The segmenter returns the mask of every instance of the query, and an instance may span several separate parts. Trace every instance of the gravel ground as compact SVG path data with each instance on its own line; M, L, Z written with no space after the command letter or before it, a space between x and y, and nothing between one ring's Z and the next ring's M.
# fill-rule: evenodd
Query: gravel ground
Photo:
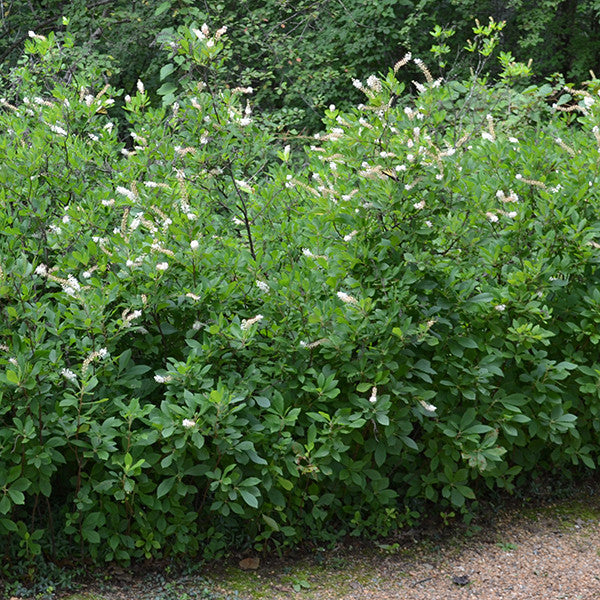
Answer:
M594 485L569 500L496 514L474 534L468 535L465 529L443 534L435 531L405 531L397 538L380 545L365 542L352 546L341 546L331 551L322 550L309 556L261 563L256 569L241 570L237 561L230 566L218 565L203 568L196 574L178 578L147 569L132 572L116 568L104 574L102 585L93 585L88 592L66 597L73 600L255 600L259 598L279 600L459 600L476 598L483 600L600 600L600 486ZM245 567L256 566L246 556Z
M406 563L401 560L386 560L377 575L377 581L337 597L349 599L384 598L408 600L429 600L475 598L490 600L531 600L535 599L600 600L600 527L597 518L592 522L584 521L567 529L557 519L545 519L536 523L522 521L503 524L501 538L481 539L468 543L461 549L445 548L433 554L422 554L420 559Z
M261 576L262 582L255 589L273 600L293 599L398 600L446 600L478 598L484 600L600 600L600 514L577 516L577 512L561 514L559 505L557 514L549 514L549 510L526 517L507 516L498 521L493 530L484 530L471 539L449 539L433 549L427 544L417 543L416 548L408 548L390 556L352 557L348 566L329 574L336 584L329 583L327 572L306 577L311 588L296 594L289 584L280 584L281 574L276 572ZM252 598L257 596L241 593L236 598ZM227 598L227 585L220 588Z

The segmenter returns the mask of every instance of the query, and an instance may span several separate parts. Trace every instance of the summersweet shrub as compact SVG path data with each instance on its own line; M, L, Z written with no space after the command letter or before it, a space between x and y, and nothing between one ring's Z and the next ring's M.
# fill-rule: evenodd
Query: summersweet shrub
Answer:
M576 125L557 116L538 129L540 114L561 109L543 101L551 88L529 88L520 93L501 87L435 82L421 62L426 79L414 101L404 97L393 75L354 83L365 91L369 103L351 115L329 110L327 132L312 146L314 226L326 242L314 251L330 257L326 278L343 291L344 314L359 319L361 327L352 330L351 354L332 368L338 373L343 369L386 392L386 438L364 441L365 448L375 447L374 461L394 471L391 487L407 495L461 508L484 486L513 488L516 474L565 468L568 464L595 466L597 424L588 419L597 399L592 390L597 373L590 310L597 300L598 225L595 192L599 134L595 118L596 96L586 91L573 92L572 110L582 115ZM415 443L401 443L396 427ZM331 336L344 335L336 322ZM524 106L517 120L513 114L516 106Z
M247 545L259 549L348 535L384 535L433 513L470 515L480 497L499 488L510 490L533 477L595 467L599 449L598 278L599 224L596 194L599 147L597 80L583 90L511 86L507 69L501 83L435 81L422 61L407 56L386 75L353 82L366 101L350 113L328 108L324 128L301 157L254 122L247 88L215 89L224 33L194 26L180 29L167 48L184 73L167 107L153 109L141 80L131 98L97 85L92 72L64 73L66 45L32 33L22 65L12 72L13 97L2 99L0 147L0 535L7 539L7 554L25 561L41 553L61 556L67 540L92 559L126 561L144 557L199 553L213 557ZM411 95L395 77L409 62L424 75ZM121 130L109 115L119 102L129 117Z

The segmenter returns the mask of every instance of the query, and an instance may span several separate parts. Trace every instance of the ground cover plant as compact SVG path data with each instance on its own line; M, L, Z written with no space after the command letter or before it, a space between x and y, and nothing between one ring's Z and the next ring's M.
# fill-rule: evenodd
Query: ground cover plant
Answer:
M95 69L71 70L72 42L31 32L21 64L10 73L0 111L0 502L0 528L7 564L35 564L36 556L65 557L75 545L80 556L106 562L179 555L219 556L234 548L274 549L310 540L328 543L344 535L384 535L434 514L468 519L480 498L499 489L511 491L528 480L595 468L599 450L598 271L600 224L597 205L599 80L580 88L527 85L528 67L503 54L499 80L436 81L420 58L407 55L386 73L353 82L365 101L352 111L326 110L323 130L303 150L284 144L253 120L251 89L215 87L226 30L194 25L180 28L163 46L165 64L177 63L182 70L178 91L156 108L142 80L131 97L100 83ZM479 28L470 50L482 60L491 56L499 25L492 22ZM395 75L410 64L423 75L408 90ZM110 115L117 104L125 109L128 123L119 127Z

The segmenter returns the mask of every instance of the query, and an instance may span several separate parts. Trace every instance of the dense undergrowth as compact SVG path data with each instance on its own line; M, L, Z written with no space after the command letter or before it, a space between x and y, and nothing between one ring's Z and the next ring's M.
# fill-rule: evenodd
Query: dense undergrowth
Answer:
M21 65L10 74L12 97L3 98L0 110L0 529L7 565L73 555L104 561L198 554L215 558L234 547L279 548L310 539L326 543L344 535L384 535L433 514L469 518L480 499L499 489L511 491L535 478L594 470L600 449L598 327L600 321L598 183L598 80L581 89L516 84L526 67L506 60L500 82L434 80L421 60L407 56L385 75L354 82L366 102L348 113L329 107L322 131L303 148L286 146L253 120L250 89L213 89L224 32L181 28L168 49L186 74L168 106L153 109L142 81L131 98L95 84L94 72L65 72L63 57L69 46L32 33ZM410 61L424 74L411 96L394 75ZM119 130L110 113L122 103L129 123Z

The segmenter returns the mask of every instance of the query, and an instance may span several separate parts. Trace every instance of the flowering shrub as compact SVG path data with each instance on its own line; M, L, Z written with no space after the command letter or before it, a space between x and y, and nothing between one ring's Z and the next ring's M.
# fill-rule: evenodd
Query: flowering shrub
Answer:
M413 57L407 56L386 76L355 82L366 103L348 114L331 107L304 160L255 124L246 88L218 90L213 86L224 30L181 29L169 49L187 74L169 108L151 109L143 82L123 102L129 122L121 129L108 116L120 95L108 87L97 87L85 73L63 77L60 48L51 37L33 36L26 44L27 64L12 72L16 92L0 107L0 223L0 536L7 536L9 554L28 559L42 551L56 555L65 536L94 559L119 560L183 553L217 556L231 547L295 544L306 538L329 540L341 535L384 535L433 511L460 511L467 517L487 490L511 489L538 474L563 473L578 465L594 469L599 449L598 262L600 227L595 200L599 145L597 80L585 90L555 90L548 85L517 91L505 83L435 81L421 60L412 61L424 74L413 98L394 77Z

